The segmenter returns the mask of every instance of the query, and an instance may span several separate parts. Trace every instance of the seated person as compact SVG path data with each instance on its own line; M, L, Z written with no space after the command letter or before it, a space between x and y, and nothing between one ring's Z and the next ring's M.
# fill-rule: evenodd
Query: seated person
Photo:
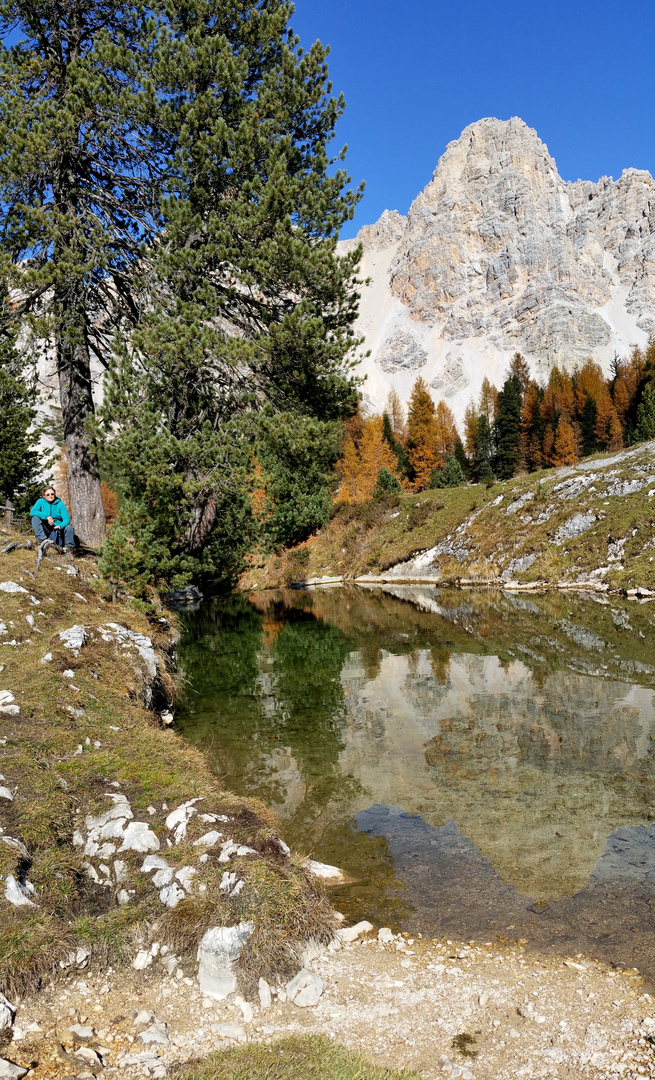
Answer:
M36 537L39 542L48 539L63 546L64 551L75 546L74 530L70 522L70 517L64 502L57 497L54 486L47 486L43 492L43 497L37 500L30 512L31 516L31 523Z

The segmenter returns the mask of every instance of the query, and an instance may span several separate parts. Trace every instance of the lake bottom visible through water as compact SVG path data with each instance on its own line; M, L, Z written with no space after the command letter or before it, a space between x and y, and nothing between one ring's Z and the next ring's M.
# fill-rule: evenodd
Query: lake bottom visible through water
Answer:
M655 669L651 665L655 606L550 594L527 598L504 593L448 593L432 588L396 586L389 590L347 588L307 592L282 591L210 602L186 618L179 663L187 679L179 726L186 738L204 748L226 788L262 799L277 814L282 837L297 850L345 869L349 883L332 891L333 904L348 917L432 937L509 943L565 956L588 955L622 968L638 967L650 987L655 984Z

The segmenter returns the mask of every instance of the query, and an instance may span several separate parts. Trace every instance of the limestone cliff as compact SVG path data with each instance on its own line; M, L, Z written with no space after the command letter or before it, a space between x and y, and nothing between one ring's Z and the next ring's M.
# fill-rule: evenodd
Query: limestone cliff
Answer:
M522 351L536 376L544 378L555 363L569 368L591 356L607 370L615 353L625 356L633 345L644 345L655 326L655 181L649 172L626 168L618 180L564 182L544 143L522 120L486 118L473 124L446 148L426 189L412 202L407 219L395 211L386 211L375 225L363 227L356 239L364 245L363 275L372 281L363 291L358 328L372 354L361 363L368 377L364 391L378 408L393 385L405 400L418 373L459 415L486 375L500 386L513 352Z

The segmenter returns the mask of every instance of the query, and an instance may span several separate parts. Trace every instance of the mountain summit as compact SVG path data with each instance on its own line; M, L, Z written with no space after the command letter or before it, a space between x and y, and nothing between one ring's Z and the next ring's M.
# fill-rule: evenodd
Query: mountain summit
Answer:
M545 378L554 363L569 368L591 356L607 371L615 353L623 357L635 345L644 345L655 326L655 181L649 172L627 168L618 180L564 182L544 142L520 119L485 118L467 127L445 150L428 185L411 205L407 219L395 211L385 211L376 224L362 228L356 240L341 242L342 250L360 241L364 249L362 273L373 280L363 291L358 328L372 354L361 364L368 377L363 393L379 408L392 385L405 400L418 373L459 415L486 375L500 386L513 352L523 352L535 376Z

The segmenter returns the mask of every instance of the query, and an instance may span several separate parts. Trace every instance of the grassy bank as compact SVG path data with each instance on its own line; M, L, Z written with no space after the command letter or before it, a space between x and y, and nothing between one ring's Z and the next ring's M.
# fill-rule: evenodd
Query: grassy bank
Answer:
M649 443L615 455L597 455L574 467L535 473L485 487L481 485L389 496L357 505L339 506L323 531L298 547L254 562L239 586L245 591L289 585L293 581L332 576L348 578L387 576L409 581L427 576L436 582L520 583L605 585L613 591L640 587L655 589L655 443ZM415 564L416 557L428 551L429 555Z
M0 582L12 582L24 592L0 591L0 691L7 691L0 716L0 785L7 789L0 802L0 988L10 996L35 988L43 979L75 968L77 962L94 967L131 961L137 949L156 939L194 959L198 939L207 927L254 919L257 927L242 953L241 965L245 983L278 970L298 970L289 948L308 937L327 938L333 929L332 913L320 889L295 858L287 858L276 839L274 818L261 803L223 792L203 756L162 725L155 710L168 703L174 690L164 662L174 635L167 619L149 621L138 612L105 602L92 559L71 564L57 554L45 559L35 574L35 551L19 549L0 556ZM148 875L141 872L144 851L122 850L120 837L111 838L97 852L91 843L90 818L105 813L122 798L130 824L141 823L175 871L185 865L194 875L177 907L166 908ZM218 887L226 865L217 861L222 847L199 847L193 842L210 828L201 813L220 821L223 836L253 851L232 854L228 867L246 884L232 899ZM188 800L197 800L182 837L165 824L172 810ZM59 636L74 626L84 627L86 641L73 649ZM12 881L24 899L17 906L8 899ZM75 960L76 949L91 955ZM138 634L151 640L151 651Z

